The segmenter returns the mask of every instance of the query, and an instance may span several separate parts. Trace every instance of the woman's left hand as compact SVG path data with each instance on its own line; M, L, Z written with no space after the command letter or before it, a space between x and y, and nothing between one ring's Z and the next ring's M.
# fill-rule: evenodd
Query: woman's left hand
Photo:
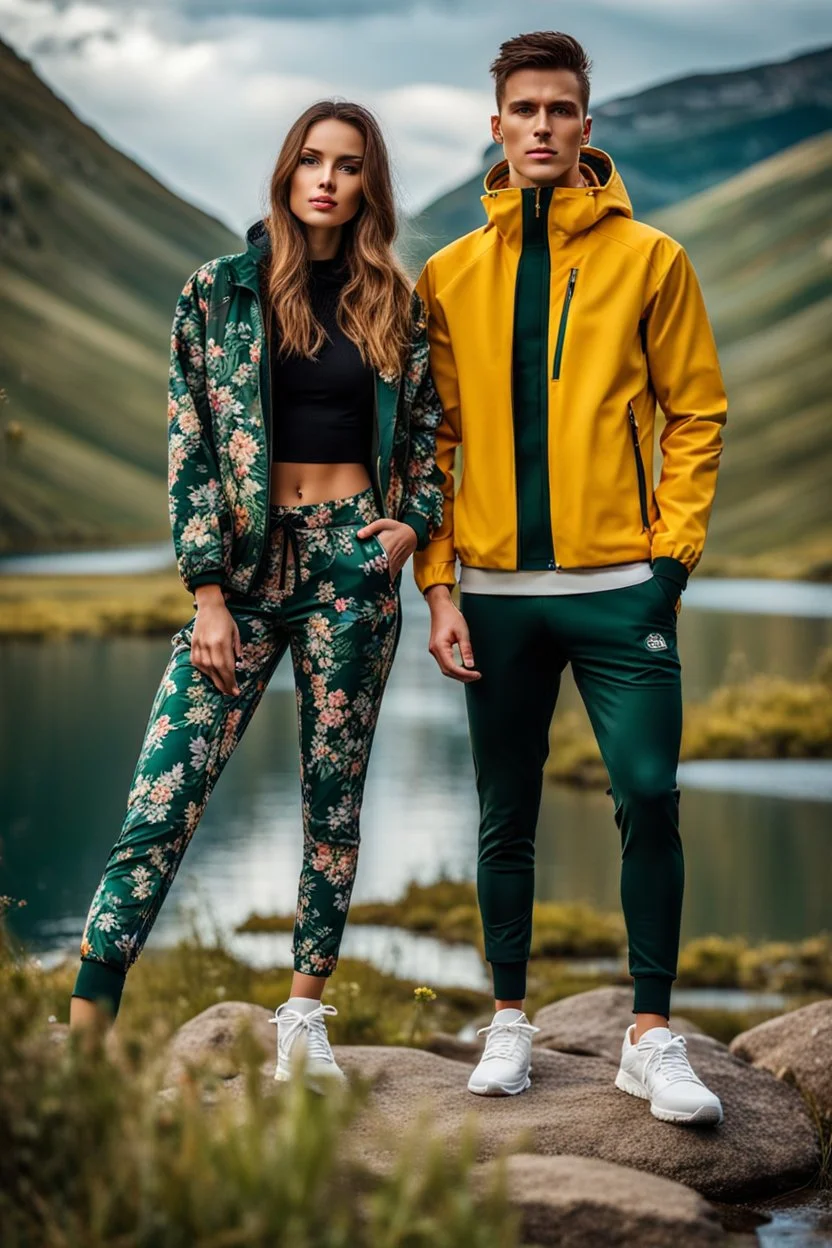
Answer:
M357 536L362 540L375 535L387 553L390 579L394 580L416 548L418 539L415 530L408 524L388 518L380 518L358 531Z

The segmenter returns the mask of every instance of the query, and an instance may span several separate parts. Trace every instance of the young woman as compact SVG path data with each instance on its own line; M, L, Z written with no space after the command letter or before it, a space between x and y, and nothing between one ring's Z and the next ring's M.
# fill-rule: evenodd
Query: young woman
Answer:
M180 576L195 598L195 615L172 639L172 652L155 698L127 803L127 815L88 913L71 1010L72 1025L87 1026L117 1012L127 970L139 955L216 782L287 648L291 650L299 713L304 850L293 945L294 973L290 998L278 1008L278 1078L288 1077L292 1045L302 1036L308 1073L341 1076L327 1040L321 994L336 964L357 863L360 811L371 741L400 630L400 571L411 553L424 545L441 518L443 474L435 467L435 431L442 414L429 371L424 310L392 256L395 214L387 150L374 117L357 104L324 102L313 105L290 128L272 176L269 217L248 230L246 252L209 261L191 277L178 300L173 327L169 397L170 514Z

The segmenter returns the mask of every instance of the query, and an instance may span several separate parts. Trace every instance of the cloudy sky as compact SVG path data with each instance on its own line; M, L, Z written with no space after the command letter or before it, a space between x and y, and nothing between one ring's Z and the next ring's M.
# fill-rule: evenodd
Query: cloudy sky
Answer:
M382 119L396 166L403 209L411 212L472 173L488 140L492 97L488 66L502 41L527 30L561 28L581 39L594 59L593 99L596 103L684 73L745 66L832 43L832 5L826 0L587 0L570 5L534 0L171 0L0 0L0 36L35 64L37 71L81 116L174 189L240 230L260 214L269 173L286 127L307 104L323 96L351 97L371 106Z

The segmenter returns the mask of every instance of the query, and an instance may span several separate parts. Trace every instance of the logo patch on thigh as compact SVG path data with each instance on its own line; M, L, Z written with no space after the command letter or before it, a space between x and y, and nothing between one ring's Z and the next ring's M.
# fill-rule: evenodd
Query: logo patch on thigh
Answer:
M668 650L668 645L664 637L660 634L656 632L651 632L644 640L644 645L647 650L653 652Z

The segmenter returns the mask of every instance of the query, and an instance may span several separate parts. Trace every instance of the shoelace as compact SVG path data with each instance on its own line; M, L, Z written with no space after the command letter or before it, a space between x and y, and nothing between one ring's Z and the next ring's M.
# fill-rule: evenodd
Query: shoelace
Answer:
M294 1038L299 1028L305 1032L305 1039L309 1058L330 1061L334 1060L328 1041L324 1019L324 1015L334 1015L338 1013L337 1008L330 1004L322 1004L309 1013L303 1013L280 1006L269 1022L276 1024L290 1020L290 1035Z
M686 1052L686 1038L682 1035L675 1035L670 1041L652 1046L653 1050L645 1061L645 1074L650 1067L660 1072L666 1079L668 1083L683 1081L702 1083L691 1067Z
M511 1022L493 1023L477 1030L477 1035L485 1034L487 1038L482 1060L492 1057L513 1057L521 1036L526 1036L530 1037L541 1029L529 1023L518 1019Z

